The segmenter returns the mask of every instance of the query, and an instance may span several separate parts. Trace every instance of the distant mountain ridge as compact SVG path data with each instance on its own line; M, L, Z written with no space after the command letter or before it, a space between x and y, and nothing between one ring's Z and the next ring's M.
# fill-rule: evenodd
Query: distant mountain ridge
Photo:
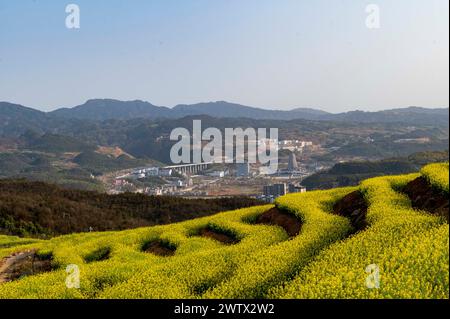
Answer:
M172 110L176 115L178 117L197 115L207 115L215 117L236 117L256 119L274 119L283 120L298 119L317 120L322 116L329 114L328 112L317 110L310 108L299 108L288 111L282 110L270 110L242 105L223 101L219 101L217 102L201 103L190 105L177 105Z
M47 113L52 116L66 118L86 119L97 120L104 120L115 119L124 120L136 118L168 118L172 117L172 112L170 108L156 106L148 102L138 100L132 101L121 101L110 99L94 99L92 100L88 100L85 104L77 106L73 108L63 108Z
M260 108L241 105L224 101L201 103L189 105L181 104L171 108L160 106L156 106L148 102L138 100L132 101L121 101L109 99L96 99L89 100L84 104L71 108L60 108L47 114L60 118L69 118L99 120L107 120L114 119L125 120L139 118L149 118L153 119L162 118L180 118L188 116L201 115L206 115L221 118L236 118L234 117L257 119L275 119L282 120L299 119L318 120L320 117L331 113L310 108L297 108L289 111L279 110L269 110Z
M407 108L393 109L374 112L357 111L353 111L337 114L329 114L321 117L321 120L341 121L350 122L373 123L377 122L384 123L392 123L399 122L408 123L444 125L448 124L449 108L434 109L430 109L419 107L409 107Z
M65 119L92 120L96 121L113 120L126 120L142 118L149 119L176 119L190 116L205 115L218 118L247 118L259 120L294 120L299 119L321 121L332 121L374 123L393 123L398 122L414 124L437 125L448 125L449 108L431 109L419 107L413 107L387 110L374 112L356 111L335 114L311 108L297 108L290 110L272 110L253 107L223 101L202 103L187 105L180 104L172 108L161 106L156 106L148 102L138 100L132 101L122 101L110 99L92 99L81 105L71 108L63 108L47 113L15 104L0 102L0 124L9 124L13 120L19 125L32 125L36 122Z
M27 130L39 130L43 126L48 124L49 117L46 113L30 108L21 105L4 102L0 102L0 135L14 135L21 134Z

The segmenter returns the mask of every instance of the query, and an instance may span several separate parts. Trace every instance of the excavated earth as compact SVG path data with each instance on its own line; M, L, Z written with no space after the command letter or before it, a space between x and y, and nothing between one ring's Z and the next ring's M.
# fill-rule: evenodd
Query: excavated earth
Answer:
M144 252L153 254L158 256L167 257L173 256L175 253L176 249L169 246L160 241L154 241L145 245L143 249Z
M431 186L429 182L423 177L419 177L406 185L402 191L410 198L413 209L414 208L426 211L432 214L444 217L448 223L449 219L449 196L446 194L437 190Z
M356 231L364 230L368 225L366 219L368 207L363 195L360 191L356 191L347 195L337 202L334 205L332 210L334 214L348 218L349 218L352 225Z
M276 225L283 228L289 236L289 237L293 237L297 236L300 232L302 224L298 218L292 214L283 211L276 207L274 207L261 215L257 217L256 224Z
M219 232L208 227L207 227L200 230L198 235L202 237L210 238L225 244L230 245L236 244L240 242L239 241L238 239L230 235L225 233Z

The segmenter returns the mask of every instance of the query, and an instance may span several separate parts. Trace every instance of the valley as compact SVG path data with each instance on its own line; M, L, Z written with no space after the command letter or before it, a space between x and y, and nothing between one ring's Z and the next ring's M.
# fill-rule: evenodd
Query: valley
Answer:
M8 124L1 126L0 155L0 178L20 178L57 183L65 187L111 192L115 193L114 179L142 167L163 167L171 164L170 151L175 142L168 137L174 128L192 128L193 119L201 119L204 127L215 127L222 132L228 127L256 128L261 127L279 128L279 141L305 141L312 144L307 147L279 149L279 166L286 169L290 152L295 152L302 174L286 181L300 183L304 178L329 168L338 163L357 161L372 161L409 156L417 152L444 151L448 149L448 119L443 121L442 113L448 113L448 109L432 110L413 108L365 114L365 125L338 115L336 120L303 118L286 120L258 119L258 109L234 106L237 113L246 110L248 118L223 118L221 113L214 113L215 117L204 115L167 119L143 118L144 114L156 114L143 102L135 111L130 103L103 99L101 104L91 101L79 108L88 114L104 114L103 108L119 109L125 105L131 106L121 116L109 111L111 118L95 120L96 116L85 118L68 115L78 110L64 110L65 116L55 116L59 112L44 113L20 106L4 103L0 104L0 122ZM255 196L261 193L262 186L276 182L270 177L260 185L259 190L255 187L258 182L230 179L219 179L219 185L210 179L200 176L193 179L197 189L190 195L197 196L227 196L238 193ZM206 104L199 109L209 115L217 109L217 104ZM126 190L134 191L141 190L145 184L138 184ZM232 171L234 166L215 168L220 171ZM426 123L425 118L435 122L437 126ZM320 114L309 109L308 114ZM392 123L392 118L397 118L398 123ZM192 110L186 105L182 110ZM210 190L209 184L216 186Z

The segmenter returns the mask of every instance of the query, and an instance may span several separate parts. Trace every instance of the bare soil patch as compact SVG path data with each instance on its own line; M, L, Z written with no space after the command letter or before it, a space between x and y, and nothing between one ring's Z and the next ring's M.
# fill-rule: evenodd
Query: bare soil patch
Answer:
M119 156L124 155L130 158L134 158L134 157L124 151L120 148L119 147L115 147L99 146L96 152L100 154L113 156L114 158L118 158Z
M201 229L198 234L200 236L213 239L227 245L231 245L239 243L239 241L236 237L224 232L220 232L209 227L208 227Z
M291 213L285 212L276 207L274 207L261 215L257 217L256 224L276 225L281 227L285 230L289 237L293 237L297 236L300 232L302 224L300 220L295 216Z
M159 256L165 257L169 257L174 255L177 248L173 246L166 243L162 241L153 241L147 243L143 245L142 251L153 254Z
M349 218L352 225L356 231L364 230L368 225L366 219L368 207L363 195L360 191L356 191L349 194L344 197L339 201L334 204L333 209L333 213L337 215Z
M431 186L429 182L423 177L420 177L412 181L407 184L402 191L407 194L411 201L412 207L417 209L424 210L430 213L435 215L442 216L449 222L449 196L442 192L440 192Z
M36 250L26 250L28 251L19 252L11 255L3 259L0 263L0 284L3 283L12 281L17 280L23 277L28 276L34 275L46 272L49 272L53 270L52 263L52 256L47 256L43 257L38 255Z

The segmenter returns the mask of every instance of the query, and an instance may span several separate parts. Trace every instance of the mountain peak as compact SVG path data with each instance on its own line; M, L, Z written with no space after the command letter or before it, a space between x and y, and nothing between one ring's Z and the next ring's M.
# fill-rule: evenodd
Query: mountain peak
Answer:
M61 109L51 112L51 114L59 117L70 118L100 120L107 120L114 119L125 120L137 118L157 118L170 116L170 109L163 107L159 107L147 102L139 100L129 101L123 101L112 99L90 99L83 104L70 109Z

